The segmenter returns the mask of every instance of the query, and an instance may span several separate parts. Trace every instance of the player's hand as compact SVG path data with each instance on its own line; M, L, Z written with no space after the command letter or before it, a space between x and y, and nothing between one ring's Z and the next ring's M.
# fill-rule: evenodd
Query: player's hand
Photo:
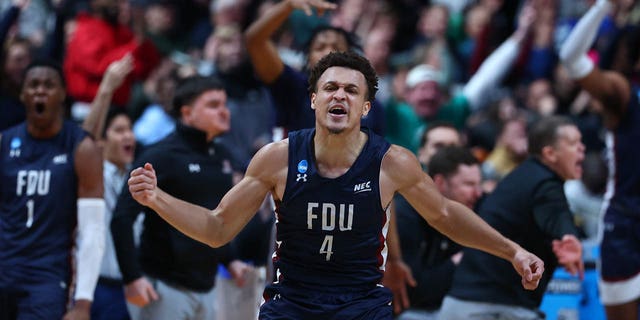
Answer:
M86 300L82 299L84 300L79 300L75 302L74 306L64 315L63 320L90 320L90 315L91 301Z
M126 285L125 286L125 297L128 302L133 304L139 307L143 307L151 302L160 299L157 293L153 287L145 277L141 277Z
M313 14L312 9L314 7L317 11L319 16L322 16L326 10L332 10L337 8L336 4L328 1L318 0L290 0L289 3L294 9L300 9L304 11L307 16L311 16Z
M552 245L552 249L557 258L559 263L566 269L566 271L575 276L578 275L582 280L584 277L584 265L582 257L582 246L579 240L573 235L564 235L561 240L553 240Z
M521 248L520 248L514 257L512 264L518 273L522 278L522 284L525 289L530 290L535 290L537 287L544 271L544 262L539 258L533 254Z
M150 163L146 163L143 167L136 168L131 172L129 180L128 179L129 190L133 198L141 204L148 207L155 199L157 195L157 179L154 168Z
M410 302L407 291L407 285L414 287L417 285L416 281L412 275L411 269L401 260L397 259L398 260L388 260L386 264L383 280L383 285L391 290L393 294L394 313L398 314L410 306Z

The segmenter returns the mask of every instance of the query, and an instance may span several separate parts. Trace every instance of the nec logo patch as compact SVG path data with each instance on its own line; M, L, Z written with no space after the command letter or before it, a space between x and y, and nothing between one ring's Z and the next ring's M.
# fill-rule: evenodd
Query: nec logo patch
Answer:
M67 155L65 154L61 154L56 156L53 158L53 163L56 164L63 164L67 163Z
M354 187L354 193L359 193L363 192L372 191L371 187L370 185L371 181L367 181L367 182L356 184Z

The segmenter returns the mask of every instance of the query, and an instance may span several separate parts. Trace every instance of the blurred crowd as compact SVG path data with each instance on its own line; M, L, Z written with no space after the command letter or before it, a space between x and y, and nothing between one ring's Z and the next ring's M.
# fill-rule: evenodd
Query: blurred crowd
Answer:
M442 106L452 103L463 93L471 107L469 112L446 117L464 136L465 143L482 162L485 191L490 191L492 184L526 156L526 125L538 117L553 114L565 114L577 119L589 153L600 154L604 147L603 128L598 117L593 114L594 102L570 80L558 62L557 49L578 19L594 1L532 0L528 1L470 0L444 1L376 1L342 0L336 10L319 15L307 15L301 10L293 13L273 39L284 63L298 69L305 69L305 52L312 30L319 25L332 25L353 33L361 52L374 64L380 80L377 99L386 119L379 127L390 141L417 151L420 134ZM237 80L230 94L242 94L245 88L260 88L263 84L254 78L243 40L243 30L278 1L225 0L203 1L138 0L132 1L103 0L83 1L6 0L1 2L0 38L3 42L0 108L3 115L0 125L3 129L25 118L17 96L24 68L36 57L51 57L63 63L68 89L68 116L80 121L85 118L107 66L128 52L134 53L134 69L114 96L113 104L125 108L134 121L137 141L142 144L153 143L169 130L163 125L172 121L161 112L170 108L173 88L180 79L194 74L207 75L215 74ZM600 66L609 67L615 62L612 50L624 29L638 19L638 11L621 8L605 20L590 55ZM518 29L518 17L525 3L532 8L515 56L506 56L487 68L479 86L471 81L489 55ZM272 128L287 127L271 106L257 107L245 112L233 112L233 122L255 121ZM572 183L566 187L577 192L585 190L591 195L602 193L603 184L589 177L603 175L587 169L586 190ZM407 75L413 66L428 65L434 72L407 82ZM258 141L238 140L250 151L272 138L254 133ZM587 230L593 231L591 217L579 217ZM251 126L242 124L242 130L252 130Z
M582 163L584 172L581 179L566 181L564 188L582 239L596 239L607 178L604 123L596 111L602 107L569 76L559 60L558 50L574 26L595 1L591 0L336 0L336 10L310 13L297 9L269 36L282 63L297 71L306 72L314 49L309 46L314 30L321 25L340 28L348 32L354 48L370 60L379 77L379 89L374 106L376 115L371 127L390 141L414 151L426 169L435 151L447 145L461 146L469 150L480 166L481 179L468 198L472 208L494 189L497 183L528 157L528 126L543 117L562 115L572 118L581 132L586 155ZM230 149L233 169L242 173L253 154L268 142L286 137L286 132L296 127L270 91L273 81L265 81L265 73L245 40L248 27L281 2L268 0L0 0L0 41L2 45L0 79L0 131L25 120L25 112L19 95L25 69L32 60L51 57L62 65L67 89L66 116L80 123L86 119L109 65L129 55L133 65L111 99L112 105L125 111L130 118L138 153L175 130L176 120L172 113L175 88L187 77L216 75L225 86L231 118L230 132L215 138ZM597 40L588 52L589 58L603 69L621 68L616 49L630 31L635 36L640 13L633 0L619 1L615 11L606 17L598 30ZM269 203L265 203L266 213L258 217L270 224ZM265 251L264 260L251 262L259 266L267 265L268 255ZM632 81L640 80L634 70L630 72ZM245 235L244 246L252 239Z

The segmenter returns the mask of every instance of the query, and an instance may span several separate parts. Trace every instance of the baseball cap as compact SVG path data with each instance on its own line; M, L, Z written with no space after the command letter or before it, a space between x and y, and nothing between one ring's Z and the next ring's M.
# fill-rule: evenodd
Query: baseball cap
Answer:
M425 64L421 64L412 68L407 75L405 82L408 87L411 88L415 87L418 84L423 82L432 81L436 82L441 85L442 83L442 76L439 70L429 65Z

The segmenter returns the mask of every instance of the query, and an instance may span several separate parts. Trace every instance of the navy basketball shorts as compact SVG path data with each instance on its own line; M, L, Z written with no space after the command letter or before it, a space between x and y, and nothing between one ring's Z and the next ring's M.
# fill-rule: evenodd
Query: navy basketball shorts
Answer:
M603 305L607 306L623 304L640 298L640 217L619 212L611 207L604 218L603 235L601 246L600 269L601 277L599 282L600 300Z
M637 217L614 212L610 209L607 213L604 220L604 228L603 239L601 245L601 270L603 279L613 281L626 279L636 275L640 272L640 218Z
M278 284L270 284L265 290L264 295L265 301L260 308L259 320L296 320L300 319L311 320L324 320L335 319L346 320L350 319L377 320L393 320L392 295L389 289L379 286L362 290L345 289L328 291L324 288L317 288L323 291Z
M66 304L68 300L67 290L56 283L46 283L46 284L23 286L16 288L0 288L0 310L4 310L0 316L1 320L8 319L61 319L66 311Z

